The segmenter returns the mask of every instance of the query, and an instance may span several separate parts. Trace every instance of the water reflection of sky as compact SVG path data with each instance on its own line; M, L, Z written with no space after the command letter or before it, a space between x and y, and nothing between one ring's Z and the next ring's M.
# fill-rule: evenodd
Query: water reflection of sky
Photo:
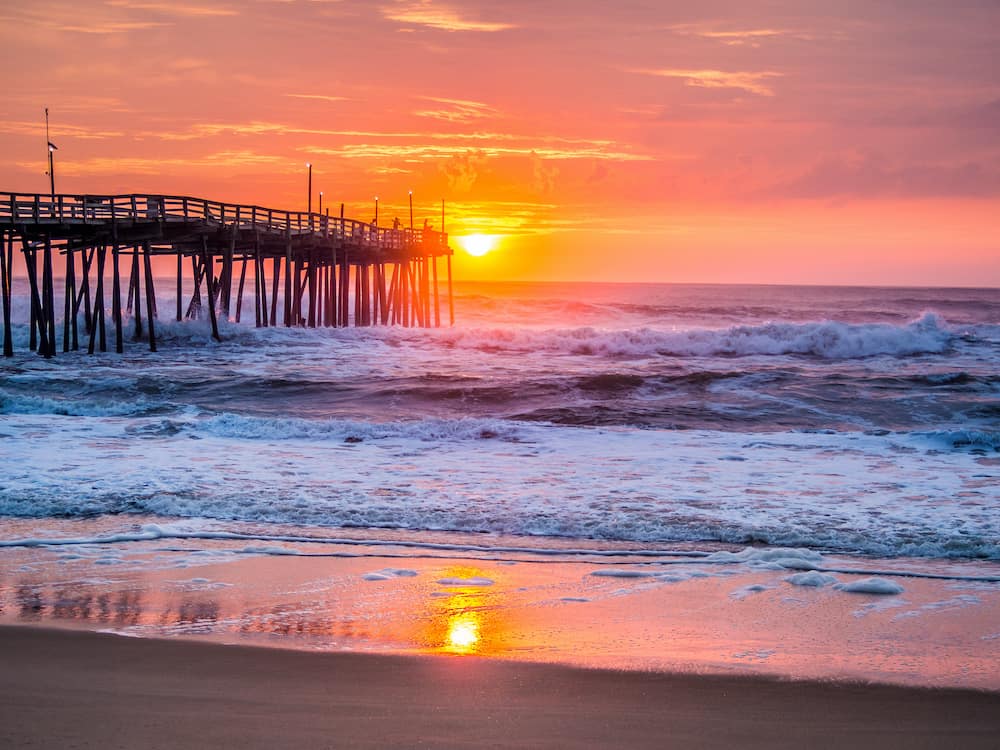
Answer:
M786 570L759 569L737 564L706 570L699 560L671 564L667 578L596 576L597 562L526 564L504 561L403 559L380 555L329 557L236 555L210 545L182 552L164 550L160 541L119 548L114 566L103 551L93 559L41 547L0 550L0 624L78 627L146 637L173 637L319 651L400 652L545 661L615 668L745 672L821 678L850 677L927 684L997 688L996 653L1000 584L903 579L904 595L878 597L847 593L830 586L811 588L789 584Z

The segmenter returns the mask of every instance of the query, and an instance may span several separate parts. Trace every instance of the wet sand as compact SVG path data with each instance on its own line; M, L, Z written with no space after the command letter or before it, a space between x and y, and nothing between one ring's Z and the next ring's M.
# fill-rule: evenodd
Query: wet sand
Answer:
M0 746L7 748L277 748L548 747L637 748L786 747L919 748L924 747L993 748L1000 732L1000 693L583 669L455 656L403 656L307 652L171 640L135 639L96 633L0 626Z

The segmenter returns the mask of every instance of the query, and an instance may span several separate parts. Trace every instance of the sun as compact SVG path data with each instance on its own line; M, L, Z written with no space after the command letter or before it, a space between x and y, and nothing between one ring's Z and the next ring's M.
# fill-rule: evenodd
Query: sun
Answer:
M477 257L483 256L495 248L500 238L498 235L473 234L457 238L457 241L468 254Z

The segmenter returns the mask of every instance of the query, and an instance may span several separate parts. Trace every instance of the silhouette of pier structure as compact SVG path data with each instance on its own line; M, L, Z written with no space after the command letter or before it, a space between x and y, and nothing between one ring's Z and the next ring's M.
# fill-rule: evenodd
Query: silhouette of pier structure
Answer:
M446 233L423 228L387 228L346 218L325 214L280 210L181 196L137 194L123 195L55 195L0 192L0 285L2 289L3 355L13 356L12 306L15 250L22 252L30 295L30 348L49 358L57 349L56 266L64 267L61 320L63 352L79 349L83 339L89 352L107 351L110 334L117 352L124 352L126 317L131 315L135 339L147 341L151 351L156 351L157 304L152 259L167 256L175 259L176 308L172 313L176 321L209 317L212 337L220 341L218 318L242 319L244 290L253 287L255 326L322 327L393 325L428 327L442 325L437 260L446 258L448 321L454 323L450 250ZM110 327L105 320L107 310L111 315Z

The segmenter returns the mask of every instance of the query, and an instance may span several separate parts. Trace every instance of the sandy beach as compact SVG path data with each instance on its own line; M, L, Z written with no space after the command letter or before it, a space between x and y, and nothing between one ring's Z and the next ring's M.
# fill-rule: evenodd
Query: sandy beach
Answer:
M0 745L9 748L122 748L547 747L855 747L940 747L945 740L953 747L994 748L1000 725L1000 697L995 693L579 669L556 666L507 663L474 657L323 654L188 642L125 638L102 634L17 627L0 627Z

